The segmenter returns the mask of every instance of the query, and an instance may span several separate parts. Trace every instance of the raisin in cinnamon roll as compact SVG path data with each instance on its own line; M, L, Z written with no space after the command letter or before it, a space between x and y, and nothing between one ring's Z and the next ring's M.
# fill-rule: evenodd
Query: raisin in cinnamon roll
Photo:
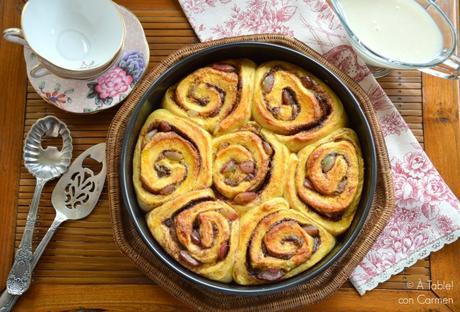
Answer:
M233 277L238 284L247 285L273 282L292 277L304 271L318 262L332 249L335 243L335 238L320 226L314 223L302 213L289 207L288 203L283 198L275 198L260 205L247 212L240 220L240 234L239 247L236 253Z
M319 139L334 130L346 126L346 117L342 104L332 90L321 81L306 71L294 65L279 61L272 61L260 65L256 71L254 91L253 118L262 126L277 134L277 138L292 151L298 151L306 145Z
M344 232L350 225L355 213L362 192L364 171L363 162L358 137L354 131L343 127L317 142L304 148L297 155L291 155L285 196L292 207L303 212L311 219L322 226L335 236Z
M252 61L245 59L238 59L236 60L228 60L213 64L197 70L178 83L178 84L168 89L163 100L163 107L180 116L188 117L213 134L218 135L238 128L249 120L251 113L251 105L253 93L253 84L255 69L255 65Z
M191 190L202 189L210 186L212 182L211 165L211 137L207 132L192 122L177 116L163 109L159 109L152 113L147 119L141 131L135 150L133 162L133 182L139 204L143 210L148 211L177 196Z
M239 218L235 210L222 201L216 199L210 189L205 189L184 194L151 211L146 217L148 226L157 242L175 259L190 270L210 279L223 282L230 282L232 278L232 272L234 261L234 255L237 248L239 233Z
M242 214L252 207L268 199L282 195L284 190L289 153L286 147L276 140L273 134L264 130L259 131L247 129L223 135L214 139L212 144L213 156L213 186L217 195L228 203Z

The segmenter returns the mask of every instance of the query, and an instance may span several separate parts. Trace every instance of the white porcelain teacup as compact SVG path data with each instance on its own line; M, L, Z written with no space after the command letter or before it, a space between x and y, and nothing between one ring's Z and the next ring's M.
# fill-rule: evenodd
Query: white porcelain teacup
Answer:
M9 41L29 46L39 58L40 62L29 74L35 78L43 76L51 72L61 77L79 79L87 79L95 76L106 70L116 58L122 47L125 34L125 29L123 19L115 4L110 0L29 0L25 5L22 11L21 22L22 29L16 28L9 28L4 31L4 38Z

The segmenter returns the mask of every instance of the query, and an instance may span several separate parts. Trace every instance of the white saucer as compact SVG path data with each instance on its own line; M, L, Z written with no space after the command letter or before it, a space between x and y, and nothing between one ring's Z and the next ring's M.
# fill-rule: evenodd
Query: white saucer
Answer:
M111 68L103 73L99 77L89 80L79 80L62 78L53 74L49 74L40 78L31 78L30 71L38 62L36 55L27 47L24 48L24 53L27 69L27 74L30 82L35 90L46 102L50 103L63 110L74 113L93 113L113 107L125 99L134 87L141 79L148 65L150 53L149 48L142 25L134 14L122 6L117 6L124 18L126 30L126 34L122 50L114 64Z

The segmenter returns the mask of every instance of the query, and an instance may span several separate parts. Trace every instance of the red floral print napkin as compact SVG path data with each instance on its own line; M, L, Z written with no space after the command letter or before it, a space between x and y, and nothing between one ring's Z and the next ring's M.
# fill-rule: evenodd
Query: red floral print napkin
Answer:
M263 33L281 33L293 36L315 49L360 84L372 100L383 131L391 162L396 198L396 209L394 215L370 251L350 276L350 280L358 292L362 295L414 263L418 260L441 248L447 243L454 242L460 235L460 206L458 200L439 175L397 110L372 75L367 67L357 56L348 43L345 33L338 19L325 0L178 0L201 41L233 36Z

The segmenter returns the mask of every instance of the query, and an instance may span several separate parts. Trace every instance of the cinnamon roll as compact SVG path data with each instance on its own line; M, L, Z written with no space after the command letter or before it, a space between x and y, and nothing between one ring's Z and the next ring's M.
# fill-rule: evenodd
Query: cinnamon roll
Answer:
M223 282L230 282L232 278L232 271L234 263L234 255L238 245L239 229L239 217L233 208L222 201L216 199L210 189L188 192L151 211L146 217L148 226L156 241L164 248L166 252L188 269L210 279Z
M180 116L187 117L200 125L214 135L219 135L236 129L243 125L250 119L251 111L251 105L253 93L253 84L255 69L255 65L252 61L245 59L239 59L235 60L227 60L204 67L197 70L175 85L168 89L163 100L163 107Z
M246 129L216 137L212 143L213 157L213 186L217 195L228 203L242 214L252 207L273 197L282 196L284 189L289 153L286 147L276 140L273 134L264 130L259 131Z
M191 190L203 189L210 186L212 182L211 165L211 137L207 132L189 120L177 116L164 109L160 109L153 112L147 119L140 133L135 150L133 162L133 181L139 204L143 210L148 211L177 196Z
M337 129L346 126L346 116L341 102L331 89L324 83L314 76L301 68L285 62L273 61L260 65L256 71L254 92L253 117L260 125L276 134L278 139L292 151L296 151Z
M292 154L290 158L286 191L285 196L293 208L302 211L311 219L322 226L335 236L344 232L350 226L360 199L363 185L364 169L358 137L354 131L343 127L317 142L302 149L297 156Z
M281 198L274 198L247 212L240 220L240 234L239 247L236 253L233 277L238 284L245 285L268 283L290 278L306 270L315 264L328 254L335 244L334 237L299 211L289 208L288 202Z
M353 130L346 128L347 118L342 104L335 94L324 82L298 66L280 61L267 62L259 66L247 59L233 59L215 63L196 70L166 91L161 108L150 115L141 130L135 149L133 164L133 181L139 205L145 211L147 224L154 238L170 256L188 269L208 279L228 283L233 281L241 285L249 285L270 283L290 278L305 271L319 262L334 248L336 238L350 227L362 193L364 174L364 164L357 135Z

